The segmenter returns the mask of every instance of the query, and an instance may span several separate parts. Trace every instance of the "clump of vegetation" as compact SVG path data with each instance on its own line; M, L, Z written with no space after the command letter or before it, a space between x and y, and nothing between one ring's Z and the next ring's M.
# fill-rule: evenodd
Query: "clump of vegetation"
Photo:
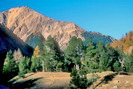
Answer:
M65 51L64 54L64 59L65 57L64 61L64 65L65 71L67 71L71 72L74 67L76 67L80 68L81 66L81 60L83 60L83 55L84 51L83 48L84 50L82 40L78 38L74 37L71 37L73 38L69 41L68 46Z
M116 66L116 62L118 64L118 62L121 67L121 65L119 61L120 56L118 52L109 45L104 46L101 42L100 42L96 44L94 44L91 40L89 41L88 42L88 46L86 47L84 61L83 59L84 64L88 70L87 69L88 73L92 73L104 71L117 71L115 70L119 71L116 69L120 66L117 66L117 68L115 68Z
M113 46L111 47L118 48L124 52L125 53L130 55L132 53L132 49L133 37L133 31L130 31L130 32L126 34L126 36L117 41L117 40L110 44Z
M1 80L4 82L12 78L17 75L18 75L18 65L13 56L13 52L11 50L7 53L6 58L4 64L3 71L2 75L4 76L1 78L5 78Z
M133 73L133 53L131 54L127 57L127 58L124 63L124 67L126 72L130 72Z
M30 72L30 68L31 64L30 66L31 62L30 58L26 57L22 57L20 61L19 62L19 66L18 64L19 70L19 76L23 78L26 77L23 75Z
M52 71L50 72L57 71L62 71L63 59L63 57L61 55L60 49L59 49L57 44L52 37L48 37L47 42L46 40L42 49L38 46L35 48L34 53L32 58L31 71L35 72L40 71L44 71L42 72L47 71Z
M87 74L82 70L78 70L74 69L71 73L71 76L72 78L70 82L70 88L73 89L87 89L87 87L88 87L94 83L94 82L100 77L94 74L91 78L88 79Z

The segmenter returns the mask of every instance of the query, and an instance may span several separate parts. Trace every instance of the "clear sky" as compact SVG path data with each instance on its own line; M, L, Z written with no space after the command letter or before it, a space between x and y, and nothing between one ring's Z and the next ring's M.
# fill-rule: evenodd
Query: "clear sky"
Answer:
M37 11L46 16L53 18L57 20L64 21L73 22L75 23L86 30L95 32L99 32L105 35L109 35L117 39L121 38L123 36L128 32L132 30L133 30L133 0L0 0L0 11L3 11L12 8L20 6L27 6Z

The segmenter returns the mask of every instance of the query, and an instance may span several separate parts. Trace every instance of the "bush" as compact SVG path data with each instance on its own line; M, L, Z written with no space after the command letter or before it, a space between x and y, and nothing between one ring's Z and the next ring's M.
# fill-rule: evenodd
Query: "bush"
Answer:
M85 71L81 70L75 70L77 69L73 70L72 69L71 76L72 78L70 82L70 88L73 89L88 89L86 88L93 84L93 82L94 82L100 77L96 75L91 76L93 77L88 79L87 77L87 73L86 75Z
M116 61L113 66L114 67L114 71L117 72L123 71L122 70L122 68L120 62Z
M84 76L80 71L76 70L72 70L71 74L72 80L70 82L70 88L73 89L86 89L88 86L88 80L85 74Z

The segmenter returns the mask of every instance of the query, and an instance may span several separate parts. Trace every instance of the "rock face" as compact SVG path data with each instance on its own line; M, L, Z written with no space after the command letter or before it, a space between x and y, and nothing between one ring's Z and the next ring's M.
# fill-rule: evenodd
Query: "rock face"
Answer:
M25 42L34 47L39 44L43 41L45 41L49 35L50 36L53 37L58 43L60 47L62 50L66 48L68 42L71 38L71 37L75 36L82 39L82 40L86 40L86 39L90 38L93 40L97 41L101 40L103 43L107 43L112 41L111 37L105 36L98 33L95 33L87 32L81 28L76 25L76 24L69 22L58 21L42 15L35 11L27 7L19 7L17 8L13 8L11 9L0 13L0 23L5 26L20 38ZM98 40L97 38L98 36Z

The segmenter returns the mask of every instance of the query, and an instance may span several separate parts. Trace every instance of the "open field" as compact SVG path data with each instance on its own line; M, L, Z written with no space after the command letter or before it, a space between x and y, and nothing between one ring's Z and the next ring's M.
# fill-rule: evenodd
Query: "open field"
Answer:
M18 79L18 77L15 77L12 81L14 80L14 84L11 86L15 89L68 89L69 85L69 82L71 78L70 77L70 73L62 72L39 72L34 74L30 73L32 74L27 74L25 78L23 79ZM133 89L133 74L126 75L122 75L109 71L107 72L97 73L100 77L93 85L88 88L89 89ZM88 74L88 78L89 78L91 74Z

